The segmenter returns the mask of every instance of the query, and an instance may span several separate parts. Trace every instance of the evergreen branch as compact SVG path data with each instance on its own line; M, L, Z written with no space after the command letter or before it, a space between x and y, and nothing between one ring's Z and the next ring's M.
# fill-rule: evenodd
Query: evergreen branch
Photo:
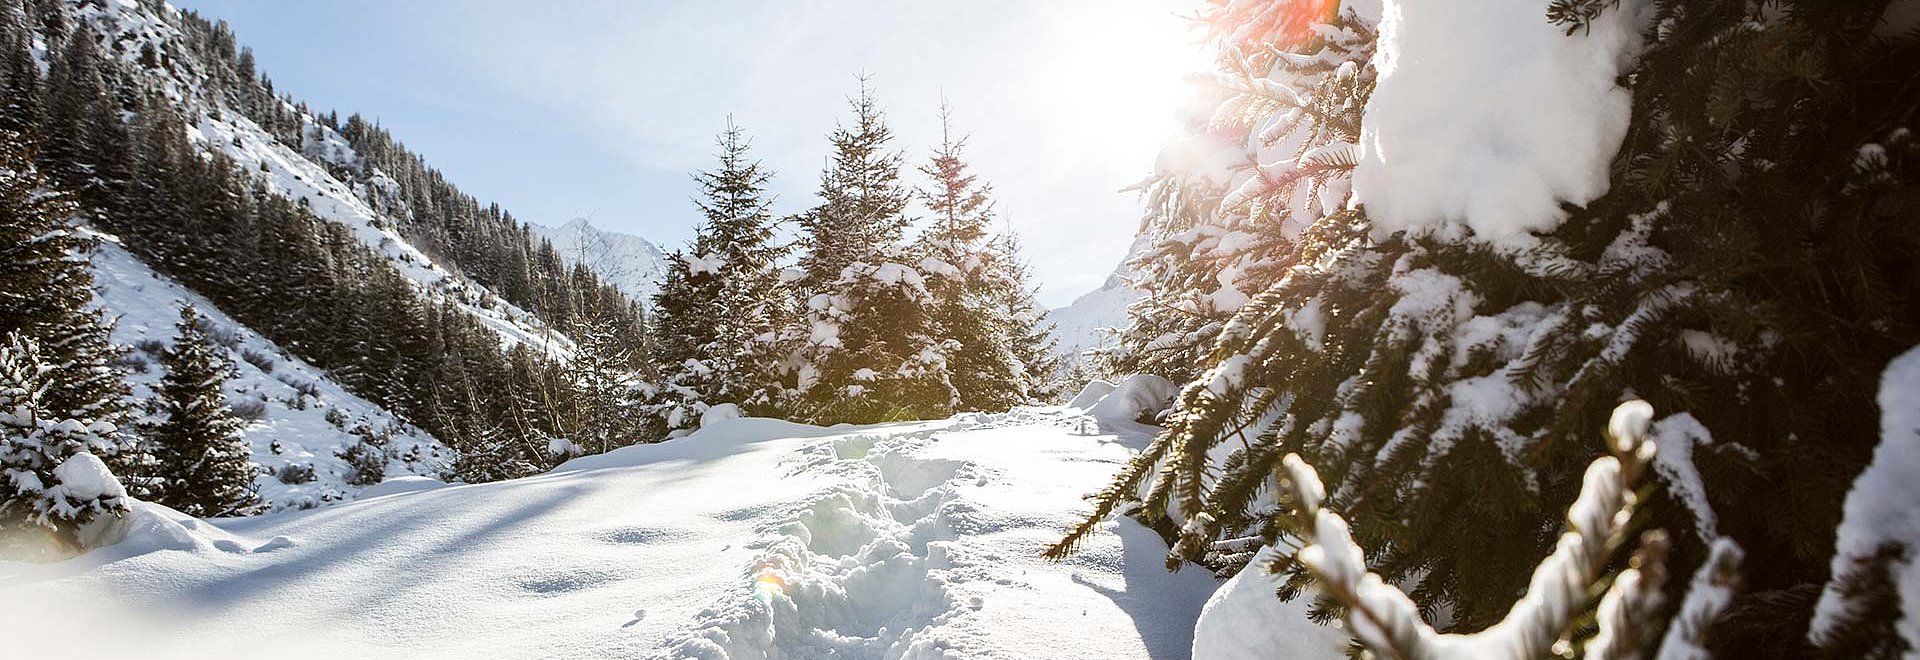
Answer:
M1538 565L1527 592L1501 622L1475 634L1439 634L1423 621L1411 598L1365 567L1364 555L1341 516L1322 508L1326 493L1316 471L1295 454L1284 458L1299 522L1313 531L1311 543L1296 553L1297 560L1318 578L1323 590L1346 607L1346 622L1357 640L1380 655L1396 658L1508 657L1523 658L1545 657L1568 635L1578 611L1622 536L1637 501L1632 489L1653 457L1654 445L1647 439L1653 411L1645 402L1631 401L1616 408L1608 427L1613 455L1596 460L1588 468L1580 494L1567 512L1567 527L1554 552Z

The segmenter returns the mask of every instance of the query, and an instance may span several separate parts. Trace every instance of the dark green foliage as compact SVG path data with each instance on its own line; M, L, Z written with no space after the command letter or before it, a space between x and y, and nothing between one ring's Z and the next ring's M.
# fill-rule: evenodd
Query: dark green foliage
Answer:
M1339 210L1309 219L1258 266L1278 275L1236 313L1174 326L1173 332L1203 339L1200 365L1163 434L1099 497L1092 521L1138 498L1141 518L1159 524L1209 514L1179 539L1175 559L1234 569L1245 556L1209 553L1211 540L1255 536L1268 542L1297 533L1281 510L1261 503L1282 456L1295 451L1323 470L1332 500L1349 513L1371 565L1390 581L1417 580L1412 596L1426 608L1447 608L1449 630L1475 630L1500 618L1550 544L1556 505L1569 501L1595 448L1579 440L1624 394L1646 399L1663 412L1688 414L1713 436L1692 451L1719 519L1711 531L1671 500L1648 520L1675 532L1674 573L1690 572L1704 556L1703 535L1728 535L1746 549L1745 587L1709 638L1726 657L1799 657L1812 599L1795 596L1824 581L1843 496L1879 438L1873 395L1886 360L1920 341L1920 168L1910 127L1920 96L1920 56L1912 42L1884 42L1868 35L1882 3L1752 2L1656 2L1648 46L1624 81L1633 94L1633 123L1611 170L1612 188L1523 255L1500 254L1472 243L1407 238L1369 239L1365 210ZM1514 329L1503 338L1468 341L1463 321L1406 312L1415 291L1445 291L1479 323ZM1517 407L1492 419L1454 414L1463 385L1512 392ZM1164 255L1189 231L1182 219L1229 212L1200 206L1193 214L1163 212L1151 228L1170 237ZM1354 108L1366 89L1310 87L1320 103ZM1568 3L1557 17L1576 31L1584 7L1603 3ZM1192 296L1204 277L1160 279ZM1314 53L1323 43L1276 45ZM1068 552L1085 527L1052 551ZM1296 590L1307 576L1290 568Z
M190 305L182 305L177 337L162 358L166 373L159 384L153 413L162 418L150 431L164 480L158 501L197 518L250 514L258 503L253 480L258 470L251 460L251 448L241 431L245 424L232 413L222 387L234 370L224 348L214 343L208 335L207 321Z
M791 319L789 292L780 284L777 263L787 249L773 243L774 226L766 187L772 175L749 157L749 142L741 129L730 123L717 140L719 168L695 175L704 195L697 203L705 219L687 253L673 255L654 306L654 359L664 374L657 413L672 428L689 427L708 406L731 402L761 414L775 413L779 382L771 338L777 326Z
M947 376L947 359L953 347L937 335L937 322L931 312L932 299L902 240L910 223L906 212L912 193L900 183L901 154L889 151L892 134L863 79L860 94L851 101L855 120L828 135L835 150L820 186L821 204L800 216L805 252L799 260L798 293L804 302L800 323L787 329L786 341L794 347L791 414L815 423L868 423L891 420L936 418L950 415L957 395Z
M1027 266L1021 262L1014 236L991 237L994 216L990 185L978 182L963 157L965 139L951 136L948 110L942 109L943 141L920 171L932 182L919 193L932 218L915 245L932 302L929 312L938 336L953 345L947 352L947 375L957 394L954 406L959 411L1003 411L1039 398L1053 378L1057 360L1052 355L1050 327L1044 326L1027 281Z
M567 333L594 326L612 337L628 368L646 373L642 308L585 269L564 264L559 254L498 207L483 208L370 123L310 113L304 105L279 97L225 24L213 24L189 12L173 15L184 36L139 57L132 66L202 77L212 99L171 99L145 87L150 81L109 55L122 46L69 19L63 2L34 3L32 24L0 20L0 41L9 70L19 69L20 48L35 30L56 49L51 74L28 93L22 77L5 73L7 99L0 120L31 122L30 132L55 138L38 157L65 187L76 189L85 215L153 267L212 300L225 312L310 363L327 369L347 388L421 426L458 451L504 451L505 455L462 460L462 465L487 465L457 476L477 480L517 476L545 467L545 442L578 413L558 367L543 356L523 355L525 366L503 351L499 336L462 307L498 309L500 300L465 289L422 290L342 226L318 219L300 203L272 191L229 158L188 142L186 128L205 116L237 111L336 173L439 262ZM362 156L353 163L335 162L316 148L322 130L340 130Z

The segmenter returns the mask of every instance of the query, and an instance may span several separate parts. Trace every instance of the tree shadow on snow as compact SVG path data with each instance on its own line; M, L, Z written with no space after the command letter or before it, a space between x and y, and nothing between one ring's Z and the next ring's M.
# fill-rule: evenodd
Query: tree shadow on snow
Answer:
M1204 570L1192 567L1177 573L1167 572L1164 562L1168 548L1159 536L1151 530L1129 519L1121 518L1113 530L1120 538L1122 549L1119 566L1114 567L1123 579L1125 587L1115 590L1097 583L1076 572L1070 579L1109 599L1132 620L1149 655L1154 660L1185 660L1191 658L1194 629L1201 609L1217 584Z

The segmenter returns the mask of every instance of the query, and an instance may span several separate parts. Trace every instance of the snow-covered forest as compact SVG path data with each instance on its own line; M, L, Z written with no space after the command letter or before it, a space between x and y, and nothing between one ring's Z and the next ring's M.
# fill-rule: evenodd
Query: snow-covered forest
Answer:
M680 219L692 238L669 248L583 220L534 225L442 171L374 117L283 92L229 22L157 0L0 0L0 657L1158 658L1920 658L1920 2L1895 0L1192 0L1172 15L1212 67L1186 76L1191 98L1167 99L1180 131L1139 162L1130 250L1117 264L1027 247L1002 196L1035 184L982 166L969 135L991 136L1014 120L970 113L964 96L924 108L892 106L885 77L847 76L836 119L807 137L817 171L774 170L754 126L723 109ZM1102 285L1049 311L1036 265L1064 261ZM903 139L897 112L939 117L933 140ZM810 185L803 200L776 193L791 179Z

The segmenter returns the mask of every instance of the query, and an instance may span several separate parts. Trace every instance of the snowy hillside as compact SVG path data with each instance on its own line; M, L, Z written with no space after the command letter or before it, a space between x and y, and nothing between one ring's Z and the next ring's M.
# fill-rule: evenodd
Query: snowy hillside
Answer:
M441 443L378 406L352 394L327 377L326 373L289 354L223 313L205 299L157 273L109 239L92 254L97 301L115 321L113 342L134 348L125 363L136 398L146 400L161 377L160 355L175 337L179 303L190 303L210 322L239 375L226 381L227 402L249 419L244 432L253 447L253 460L265 471L254 480L261 499L273 509L302 508L350 499L363 489L347 482L353 471L339 453L363 441L363 435L384 439L389 457L386 476L439 475L452 457Z
M545 475L490 484L453 486L401 481L421 488L324 509L202 522L147 504L116 531L125 541L67 562L43 567L0 564L0 604L52 622L79 610L116 618L113 634L59 642L67 656L203 657L272 651L278 657L379 655L405 651L410 657L941 658L1174 658L1186 656L1201 606L1218 585L1205 571L1166 572L1160 537L1127 519L1112 521L1069 561L1049 564L1036 555L1085 509L1080 496L1105 481L1153 431L1123 420L1129 409L1103 422L1072 408L1042 408L921 423L825 429L763 419L715 420L689 438L574 460ZM26 622L26 649L53 644L52 627Z
M534 233L551 241L557 252L570 264L583 263L605 281L614 285L627 294L641 300L651 300L667 270L666 257L656 245L641 237L595 227L587 219L577 219L556 228L535 224L528 224Z
M1082 295L1066 306L1048 311L1048 321L1055 324L1053 335L1058 343L1057 350L1072 365L1084 363L1086 351L1111 345L1112 341L1102 330L1123 327L1128 324L1127 308L1142 297L1144 293L1128 285L1127 278L1132 272L1128 265L1139 253L1152 245L1144 234L1136 238L1132 247L1100 288Z
M328 167L356 167L362 160L345 138L304 109L277 100L299 119L302 144L290 145L233 109L218 94L210 92L205 65L188 56L170 59L164 67L135 66L145 78L188 112L189 136L205 151L221 151L266 183L270 191L308 206L317 217L344 225L366 246L381 255L425 292L461 302L463 309L501 334L504 342L532 344L542 354L565 356L573 350L570 340L546 327L538 317L501 300L448 265L439 263L408 241L397 228L410 210L395 201L397 183L374 167L371 185L350 185L335 177ZM115 45L112 50L127 65L137 65L142 52L181 49L186 37L172 22L180 10L169 4L114 0L99 3L70 0L73 14Z

